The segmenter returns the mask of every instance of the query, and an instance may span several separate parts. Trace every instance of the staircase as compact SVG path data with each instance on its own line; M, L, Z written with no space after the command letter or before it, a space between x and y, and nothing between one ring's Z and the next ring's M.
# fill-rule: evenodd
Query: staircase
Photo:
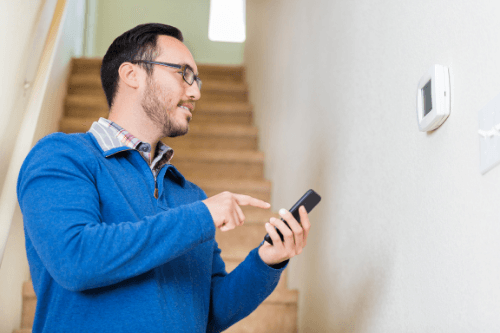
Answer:
M200 186L209 197L224 191L246 194L270 202L271 183L263 178L264 155L257 150L258 131L252 124L252 108L248 100L248 90L245 80L245 71L243 67L227 66L199 65L198 70L203 81L202 98L197 102L188 134L181 137L164 139L163 142L173 148L175 152L172 162L187 179ZM66 100L65 115L60 124L60 131L65 133L86 132L93 122L109 114L99 75L101 59L73 59ZM286 270L275 291L249 316L226 331L230 333L289 333L297 331L297 291L286 289ZM261 242L266 233L264 225L274 213L251 207L241 207L247 219L244 225L226 233L217 231L216 236L228 272L235 268L245 258L247 254ZM27 333L31 331L36 305L36 300L31 281L27 281L23 289L23 312L21 328L14 333Z

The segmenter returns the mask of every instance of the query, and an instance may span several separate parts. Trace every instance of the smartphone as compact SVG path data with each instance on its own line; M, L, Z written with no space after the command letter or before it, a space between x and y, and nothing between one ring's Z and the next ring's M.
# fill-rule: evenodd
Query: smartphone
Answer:
M310 189L295 203L289 211L300 224L299 206L304 206L308 214L319 202L320 202L321 198L314 190ZM264 239L273 246L273 242L269 234L266 234ZM284 238L279 229L275 227L276 230L280 237L283 242ZM285 220L282 218L280 219L290 228Z

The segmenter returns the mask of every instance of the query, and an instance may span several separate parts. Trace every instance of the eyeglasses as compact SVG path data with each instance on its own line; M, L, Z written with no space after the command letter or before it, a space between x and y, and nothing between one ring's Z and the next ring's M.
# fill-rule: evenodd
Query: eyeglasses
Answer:
M194 73L192 69L189 65L181 65L161 62L142 60L135 60L130 62L135 63L144 63L160 65L175 68L180 70L176 73L178 73L182 74L184 81L190 85L192 85L195 80L196 80L199 89L201 90L202 82L200 78L196 75Z

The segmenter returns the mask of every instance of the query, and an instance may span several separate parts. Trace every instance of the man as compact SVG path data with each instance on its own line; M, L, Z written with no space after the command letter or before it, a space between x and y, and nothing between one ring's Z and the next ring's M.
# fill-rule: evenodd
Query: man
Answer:
M196 101L200 98L200 81L193 57L184 44L181 32L173 27L160 24L144 24L126 32L113 42L103 59L101 78L110 110L108 119L100 118L86 134L52 134L39 141L25 160L18 181L18 198L24 217L27 251L34 288L38 299L33 332L220 332L252 312L275 288L288 259L301 252L305 245L310 225L306 211L301 208L302 227L287 210L279 213L289 223L291 230L281 220L273 219L264 226L274 242L273 246L266 242L251 252L237 268L227 275L215 238L215 227L225 232L241 225L245 219L240 206L247 205L268 209L270 204L248 196L226 192L208 198L200 188L186 180L169 162L174 152L159 140L187 133ZM284 235L283 243L274 227Z

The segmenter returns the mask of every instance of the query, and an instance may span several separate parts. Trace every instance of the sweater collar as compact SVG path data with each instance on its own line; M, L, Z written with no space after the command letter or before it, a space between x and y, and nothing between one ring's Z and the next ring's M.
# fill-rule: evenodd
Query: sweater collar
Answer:
M92 134L103 152L104 157L108 157L125 150L138 150L147 162L149 159L149 154L153 153L150 144L143 142L121 127L117 124L105 118L101 117L98 122L94 122L88 132ZM159 141L157 146L152 164L150 166L152 170L155 169L159 170L164 164L169 164L174 152L172 148ZM182 185L185 183L185 179L174 166L175 171L171 173L180 181Z
M119 151L126 150L125 148L133 149L139 151L144 157L145 153L149 158L149 154L155 153L154 161L162 159L165 157L165 163L169 163L173 155L173 149L159 141L155 152L152 151L150 144L143 142L121 127L117 124L107 119L101 117L98 122L94 122L90 128L89 132L93 134L104 153L105 156L107 157Z

